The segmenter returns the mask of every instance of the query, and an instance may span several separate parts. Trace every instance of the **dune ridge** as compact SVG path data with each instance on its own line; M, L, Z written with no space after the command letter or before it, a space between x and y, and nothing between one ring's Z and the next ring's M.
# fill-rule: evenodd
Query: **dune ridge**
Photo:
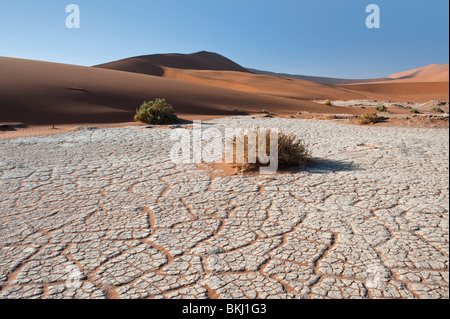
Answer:
M139 73L150 75L162 76L162 67L166 67L180 69L211 70L222 71L230 71L249 72L247 69L225 57L216 53L203 51L191 54L163 54L147 55L130 58L103 64L94 66L94 67L108 69Z
M441 65L433 64L420 68L406 71L390 75L388 78L396 80L396 82L404 81L413 82L449 82L449 64Z

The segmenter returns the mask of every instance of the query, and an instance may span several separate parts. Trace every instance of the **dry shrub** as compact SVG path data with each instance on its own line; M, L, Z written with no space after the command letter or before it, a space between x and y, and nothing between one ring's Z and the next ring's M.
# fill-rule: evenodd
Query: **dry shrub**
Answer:
M308 149L308 145L300 139L299 140L295 134L286 134L280 131L278 134L278 168L304 168L311 157L311 153ZM254 143L258 144L258 142L262 133L259 128L257 128L256 138L249 145L249 140L248 135L241 134L238 138L234 137L233 142L233 162L232 167L236 169L239 173L254 171L262 167L268 166L270 164L264 164L259 161L259 157L256 158L256 163L249 163L249 150L258 153L259 149L264 147L264 145L255 145ZM271 129L264 132L266 132L265 154L269 157L271 148ZM237 152L238 146L242 148L242 141L244 144L244 159L243 163L237 163Z
M378 122L379 120L378 114L376 113L367 113L358 118L358 121L361 126L362 125L374 124Z
M333 106L332 101L328 99L324 101L324 105Z

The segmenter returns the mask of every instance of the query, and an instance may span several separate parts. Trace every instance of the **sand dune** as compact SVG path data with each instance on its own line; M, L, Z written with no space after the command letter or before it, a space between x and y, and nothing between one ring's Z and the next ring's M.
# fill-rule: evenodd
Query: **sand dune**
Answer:
M131 58L112 62L96 66L94 67L105 69L130 72L149 75L160 76L164 76L164 68L149 61L144 57L134 57L136 58Z
M241 91L257 93L274 96L310 101L328 99L338 100L361 99L373 98L373 95L358 92L348 89L338 88L319 84L314 82L278 77L248 73L229 71L181 70L177 69L165 68L164 77L221 87L228 88Z
M257 113L264 109L279 115L293 115L299 112L360 114L365 111L358 108L325 106L312 101L325 99L338 100L384 100L422 102L433 100L449 101L448 82L437 82L448 70L448 66L434 66L393 75L389 82L356 84L335 86L324 85L309 81L253 73L223 56L208 51L187 55L176 54L143 56L109 63L94 67L87 67L0 57L0 122L24 122L28 124L113 123L129 122L142 102L163 96L173 105L181 118L199 120L238 114L242 112ZM414 83L410 79L421 79L425 83ZM422 79L434 80L436 82L426 82Z
M367 98L366 95L338 88L334 88L308 81L251 73L246 69L230 60L218 54L209 52L200 52L186 55L181 54L151 55L131 58L95 66L97 68L111 69L157 76L204 84L236 90L304 100L325 99L346 99Z
M449 101L449 82L389 82L387 83L376 83L364 84L342 85L338 87L369 94L368 95L384 96L386 100L409 102L426 102L432 100L445 101Z
M361 79L347 79L327 77L320 77L303 75L299 75L283 73L277 73L273 72L254 69L247 69L254 73L274 76L281 77L290 78L308 81L326 85L342 85L360 83L367 83L384 81L388 81L391 79L385 78Z
M102 64L94 67L117 70L154 75L161 76L161 67L165 67L182 69L208 70L250 72L247 69L228 59L216 53L203 51L192 54L160 54L135 57L109 63Z
M360 79L346 79L326 77L320 77L300 75L296 75L281 73L277 73L252 69L248 69L254 73L284 77L310 81L327 85L346 85L351 84L384 83L392 83L415 82L449 82L449 65L438 65L434 64L425 67L393 74L384 78Z
M395 82L403 81L406 82L449 82L449 64L443 65L438 65L434 64L425 67L407 71L402 72L391 75L387 78L396 80Z
M428 82L441 76L441 72L445 70L445 66L431 67L410 71L397 75L393 75L389 78L358 80L326 78L302 76L292 76L249 69L252 73L219 54L207 52L200 52L189 55L176 54L164 55L151 55L117 61L97 66L101 68L113 69L136 73L141 73L236 90L287 98L311 101L324 99L341 100L361 99L392 100L399 102L414 101L427 101L431 99L445 100L448 95L448 89L441 85L433 86L432 91L427 90L431 85L420 86L416 85L395 86L391 88L378 85L380 83L386 84L391 83L400 83L409 82L405 78L417 73L417 79L424 79L423 82ZM362 86L349 86L356 83L366 84ZM367 85L372 83L378 84L373 87Z
M341 85L338 87L364 92L367 94L375 94L389 97L389 99L396 101L425 102L430 100L449 101L449 65L438 65L434 64L421 68L402 72L390 75L386 81L381 81L370 83L362 83L346 85Z
M174 106L180 117L191 119L205 119L217 116L236 115L236 109L249 112L260 112L263 108L279 114L295 114L300 111L306 111L328 113L348 113L356 110L343 107L331 107L301 100L240 91L208 85L179 80L119 71L10 58L0 58L0 122L24 122L28 124L126 122L131 120L136 109L144 100L149 100L159 97L164 97Z

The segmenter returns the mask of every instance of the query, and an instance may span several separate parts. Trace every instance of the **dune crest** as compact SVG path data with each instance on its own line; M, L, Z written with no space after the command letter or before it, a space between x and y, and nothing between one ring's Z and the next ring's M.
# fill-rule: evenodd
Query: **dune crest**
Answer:
M390 75L388 78L396 80L412 81L421 82L449 82L449 64L441 65L433 64L420 68L406 71Z
M277 73L252 69L248 69L254 73L291 78L309 81L327 85L344 85L357 84L380 83L391 83L414 82L449 82L449 65L438 65L435 64L412 70L408 70L390 75L384 78L358 79L348 79L325 77L321 77L301 75L297 75L282 73Z
M247 69L225 57L216 53L203 51L191 54L163 54L149 55L130 58L94 66L100 68L125 71L160 76L161 67L166 67L180 69L211 70L222 71L230 71L249 72Z

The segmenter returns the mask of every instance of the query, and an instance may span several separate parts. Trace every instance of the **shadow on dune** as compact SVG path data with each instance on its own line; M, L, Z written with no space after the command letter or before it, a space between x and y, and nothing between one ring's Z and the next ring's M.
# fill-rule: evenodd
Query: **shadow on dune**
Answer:
M191 54L160 54L139 56L111 62L95 66L97 68L110 69L157 76L164 76L164 67L180 69L203 70L228 71L235 71L249 73L247 69L227 58L219 54L212 52L203 51Z

